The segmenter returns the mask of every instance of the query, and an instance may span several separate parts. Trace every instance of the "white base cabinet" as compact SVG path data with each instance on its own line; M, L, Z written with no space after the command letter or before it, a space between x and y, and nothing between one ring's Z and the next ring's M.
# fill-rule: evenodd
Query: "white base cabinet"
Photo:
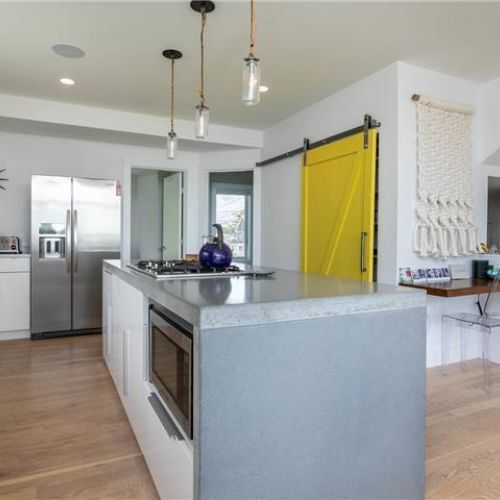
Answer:
M0 340L6 340L16 338L28 338L30 335L30 255L24 255L18 256L0 256Z
M147 341L148 337L147 322L147 302L143 294L106 269L103 272L103 354L129 420L161 498L168 499L193 499L193 454L190 444L168 434L148 399L152 391L148 381L147 362Z

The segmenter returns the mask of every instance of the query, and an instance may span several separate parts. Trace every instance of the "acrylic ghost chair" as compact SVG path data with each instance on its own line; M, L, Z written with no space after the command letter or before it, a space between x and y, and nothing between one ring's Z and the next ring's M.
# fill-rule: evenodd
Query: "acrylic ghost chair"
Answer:
M448 352L447 352L449 336L453 325L460 327L460 347L461 367L464 371L466 367L468 332L473 331L480 332L482 339L482 357L484 373L484 386L486 391L489 391L491 386L491 376L489 356L490 338L493 329L500 328L500 317L491 316L488 312L488 307L490 300L492 294L496 292L500 279L500 274L496 274L492 280L488 294L483 308L478 300L480 314L466 313L455 313L442 315L442 370L443 374L448 374Z

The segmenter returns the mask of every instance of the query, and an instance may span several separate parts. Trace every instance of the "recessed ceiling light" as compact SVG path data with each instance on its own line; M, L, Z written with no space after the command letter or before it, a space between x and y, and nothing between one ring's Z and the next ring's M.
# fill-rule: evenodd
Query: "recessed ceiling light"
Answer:
M66 78L60 78L60 83L70 86L75 84L75 81L73 79L64 77Z
M53 52L63 57L72 58L80 58L84 57L85 53L81 48L69 44L61 43L60 44L56 44L52 46Z
M260 85L259 89L261 93L265 93L269 91L269 87L265 85Z

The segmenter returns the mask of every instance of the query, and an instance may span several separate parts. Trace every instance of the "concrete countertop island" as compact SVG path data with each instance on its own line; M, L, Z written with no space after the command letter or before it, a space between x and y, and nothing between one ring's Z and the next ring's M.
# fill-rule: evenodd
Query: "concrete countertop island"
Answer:
M105 261L104 266L115 270L127 282L161 304L167 307L171 305L182 310L181 316L203 329L286 321L290 321L369 312L397 310L421 306L425 306L425 294L414 293L403 287L335 278L284 270L274 270L275 274L270 278L249 279L245 278L218 278L155 280L137 272L118 261Z
M116 261L106 261L103 268L143 294L146 300L157 302L193 325L194 375L193 494L195 498L218 499L329 498L422 498L424 493L425 343L426 313L424 292L380 284L371 284L278 270L272 279L216 278L158 281L133 271Z

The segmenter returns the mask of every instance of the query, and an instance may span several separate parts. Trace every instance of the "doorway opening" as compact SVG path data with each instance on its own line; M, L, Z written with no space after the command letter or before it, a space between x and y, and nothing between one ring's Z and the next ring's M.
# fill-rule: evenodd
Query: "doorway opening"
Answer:
M183 172L133 168L132 172L131 191L131 260L174 260L181 259L183 255L183 185L184 181Z

